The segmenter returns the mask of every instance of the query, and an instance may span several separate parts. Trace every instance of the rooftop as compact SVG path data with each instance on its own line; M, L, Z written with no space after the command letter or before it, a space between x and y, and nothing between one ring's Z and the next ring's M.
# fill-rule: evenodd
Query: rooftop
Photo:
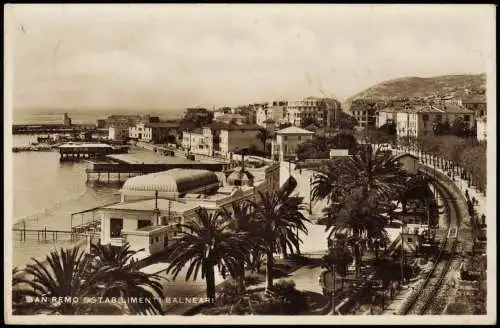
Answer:
M461 113L470 114L474 113L474 112L462 106L454 104L446 104L439 107L443 110L448 113Z
M110 145L101 143L84 143L72 142L68 142L70 143L66 143L59 146L59 148L79 148L83 147L94 148L112 148Z
M104 207L103 209L125 210L134 211L151 211L151 215L153 215L153 211L155 208L155 204L156 200L153 198L151 199L132 202L128 202L120 203ZM159 198L157 202L158 208L161 212L168 212L169 210L173 213L180 213L185 212L189 210L195 209L199 205L170 200Z
M219 179L215 173L207 170L191 169L179 169L177 168L166 171L158 172L130 178L125 182L122 188L122 191L153 191L175 193L186 193L193 190L214 185L215 184L219 184Z
M292 126L285 128L276 132L277 134L284 135L307 135L314 134L314 132L307 130L295 126Z
M128 164L177 164L210 163L217 163L216 161L207 159L202 161L193 161L182 157L168 156L163 156L157 153L151 151L143 150L135 150L135 149L125 154L117 154L107 155L107 157L115 161Z

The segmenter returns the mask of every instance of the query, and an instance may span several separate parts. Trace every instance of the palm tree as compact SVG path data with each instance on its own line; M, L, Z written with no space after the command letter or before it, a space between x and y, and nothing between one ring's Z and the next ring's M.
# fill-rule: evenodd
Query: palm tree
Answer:
M258 257L261 249L262 241L262 230L254 219L252 204L247 201L240 202L236 202L232 203L232 215L226 210L225 216L231 219L230 228L236 233L247 233L249 240L253 243L251 250L250 250L254 256ZM241 261L238 276L238 288L242 293L245 289L245 262ZM252 259L252 264L253 266L254 259Z
M113 246L109 244L105 245L99 244L91 244L91 248L90 250L91 254L95 256L101 266L113 266L117 267L124 268L129 264L134 255L139 252L144 251L144 248L136 251L130 250L130 245L128 242L124 245L119 247L117 246Z
M353 250L355 262L356 273L356 277L359 276L359 269L361 265L362 255L362 248L365 241L372 242L376 240L386 243L388 239L387 233L385 229L386 219L382 214L385 210L377 202L370 198L366 198L363 192L356 190L356 191L343 197L342 203L333 203L324 209L326 225L326 231L330 230L329 239L333 235L340 233L346 235Z
M383 151L378 147L374 148L370 145L359 150L356 155L340 159L328 164L319 170L315 177L312 184L313 188L312 194L314 200L329 198L334 201L341 194L358 189L361 189L363 193L366 197L375 197L381 201L388 201L404 188L403 180L406 175L401 166L397 161L395 157L388 152Z
M96 309L94 305L82 301L87 297L109 297L118 295L127 297L131 296L136 297L148 297L152 302L128 304L133 313L163 313L157 297L163 297L161 285L157 280L157 276L149 275L136 271L124 270L118 267L105 266L96 268L93 263L94 259L79 248L67 249L62 248L59 250L50 252L43 263L33 258L31 263L23 270L23 276L16 279L16 284L27 286L18 290L19 294L24 297L40 298L45 297L59 297L76 299L80 302L41 303L37 311L60 314L86 314Z
M307 229L303 222L308 221L300 211L304 209L301 197L290 197L291 190L283 189L276 191L268 191L264 193L259 191L259 202L252 202L256 219L263 228L263 235L267 261L266 268L266 290L270 290L273 285L273 269L274 259L273 255L275 251L282 252L285 257L288 249L293 253L294 249L298 251L300 246L301 240L298 235L299 230L307 234Z
M251 244L247 233L240 232L234 233L230 228L231 222L227 220L223 212L217 211L213 213L208 213L206 209L201 208L196 211L197 219L184 224L179 224L181 237L173 243L167 251L170 264L167 269L167 273L173 272L173 279L175 280L180 271L187 265L186 281L192 277L195 281L201 269L201 278L206 280L206 290L207 296L211 301L215 300L215 274L214 269L217 265L224 278L227 272L234 278L240 274L241 263L249 262L249 255L247 249L251 249Z

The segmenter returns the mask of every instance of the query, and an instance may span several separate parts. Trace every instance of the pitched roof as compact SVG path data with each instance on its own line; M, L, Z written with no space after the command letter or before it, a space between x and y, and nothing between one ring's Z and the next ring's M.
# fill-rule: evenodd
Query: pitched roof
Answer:
M446 104L441 107L444 112L451 113L459 113L470 114L474 113L473 111L466 108L462 106L454 104Z
M286 135L307 135L314 134L314 132L307 130L295 126L292 126L285 128L276 132L277 134Z

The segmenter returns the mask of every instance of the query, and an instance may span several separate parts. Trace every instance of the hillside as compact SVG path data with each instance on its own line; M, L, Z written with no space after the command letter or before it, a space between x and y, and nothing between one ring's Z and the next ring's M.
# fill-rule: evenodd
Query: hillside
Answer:
M485 93L486 85L486 73L474 75L446 75L427 78L413 77L407 77L390 80L377 84L347 99L344 103L345 108L348 109L352 101L359 98L387 100L393 98L423 98L441 96L454 96L461 97L467 95L467 89L469 92L469 96L478 96Z

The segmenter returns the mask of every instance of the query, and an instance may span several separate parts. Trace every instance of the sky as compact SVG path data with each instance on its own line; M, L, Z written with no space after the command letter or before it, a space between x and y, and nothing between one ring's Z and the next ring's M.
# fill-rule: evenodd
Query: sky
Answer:
M215 107L226 105L231 106L284 99L291 100L311 96L337 97L341 101L379 82L406 76L424 77L448 74L475 74L486 72L486 61L494 55L494 7L485 5L342 5L136 5L8 5L6 12L6 53L11 74L13 109L39 108L128 109L176 109L194 106Z

